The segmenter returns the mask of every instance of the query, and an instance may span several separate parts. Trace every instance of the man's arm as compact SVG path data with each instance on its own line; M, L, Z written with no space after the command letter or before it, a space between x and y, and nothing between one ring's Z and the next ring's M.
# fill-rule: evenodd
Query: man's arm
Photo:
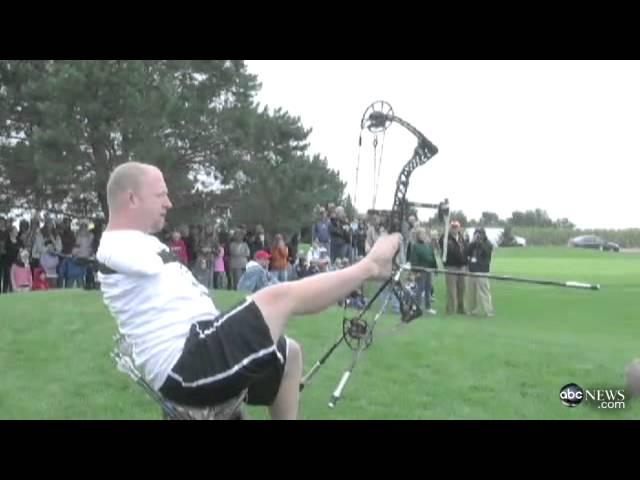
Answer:
M252 298L256 303L269 327L274 341L278 339L283 332L290 317L294 316L318 313L335 304L361 286L364 281L374 278L382 278L391 274L392 258L400 246L401 237L398 233L380 238L369 253L364 259L352 266L344 269L315 275L293 282L286 282L266 288L256 293Z
M103 244L96 254L96 260L119 273L129 275L154 275L160 273L163 268L164 262L159 252L169 252L170 249L158 241L147 242L143 243L137 242L133 242L127 237L121 238L113 238Z

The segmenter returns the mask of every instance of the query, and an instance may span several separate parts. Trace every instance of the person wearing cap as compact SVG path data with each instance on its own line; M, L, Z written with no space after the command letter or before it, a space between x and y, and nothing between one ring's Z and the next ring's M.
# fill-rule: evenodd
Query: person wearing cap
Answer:
M485 316L489 317L494 316L489 279L480 277L467 277L467 288L466 309L469 314L479 316ZM488 239L484 228L480 227L475 230L473 237L466 250L466 255L469 260L469 271L475 273L489 273L493 247L491 243Z
M452 271L466 271L467 260L466 253L466 244L461 232L461 225L457 220L453 220L450 225L449 235L447 241L447 255L443 262L446 269ZM465 295L465 277L461 275L449 274L445 274L447 294L446 314L467 314L464 303ZM440 250L444 252L444 234L440 236L439 244Z
M162 230L168 210L173 207L162 171L155 166L138 162L127 162L120 165L111 173L106 190L110 221L102 236L97 256L102 299L116 322L118 333L124 337L131 348L134 365L151 388L165 400L187 407L198 408L215 407L238 398L250 405L267 406L272 419L297 419L303 364L301 345L284 333L292 317L299 321L322 321L322 316L311 316L327 310L367 281L388 278L392 271L392 259L401 246L400 234L391 234L379 239L364 259L354 265L338 271L319 274L292 282L281 282L248 294L234 307L220 311L210 293L154 234ZM261 253L255 262L267 261L267 255Z
M258 250L254 256L254 260L248 262L245 271L240 278L238 284L238 290L248 292L254 293L269 285L278 283L277 279L274 278L268 270L271 258L271 254L264 250Z

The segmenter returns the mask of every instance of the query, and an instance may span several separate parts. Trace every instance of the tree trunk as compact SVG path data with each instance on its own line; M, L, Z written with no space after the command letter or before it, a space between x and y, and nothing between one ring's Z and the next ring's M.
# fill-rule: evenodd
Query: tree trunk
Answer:
M109 218L109 214L108 205L106 191L106 181L103 186L98 187L97 192L98 199L100 204L103 215L107 222Z
M94 185L104 218L108 221L108 217L109 213L106 190L109 177L113 168L113 161L108 154L108 150L102 141L96 139L91 142L92 151L94 159L95 176L96 174Z

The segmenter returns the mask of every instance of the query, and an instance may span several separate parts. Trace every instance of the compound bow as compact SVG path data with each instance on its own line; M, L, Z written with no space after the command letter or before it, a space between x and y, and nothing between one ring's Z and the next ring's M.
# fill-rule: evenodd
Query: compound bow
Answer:
M404 251L400 251L394 256L391 274L384 282L356 316L350 317L344 314L342 334L322 357L301 380L300 390L310 383L311 379L341 343L345 342L353 352L353 359L344 373L329 402L329 407L333 408L341 397L343 390L355 367L362 352L372 344L374 331L379 319L386 309L391 295L386 296L379 311L371 322L366 320L365 316L382 293L389 290L398 300L401 317L400 325L407 324L422 315L422 311L411 291L401 281L401 273L408 271L427 271L457 275L481 277L503 280L582 289L599 290L601 285L578 282L557 282L477 273L452 271L445 269L433 269L413 267L407 262L399 262L398 255L403 259ZM372 211L379 213L388 214L385 221L387 233L402 232L406 237L405 227L408 208L412 206L438 209L438 216L445 224L443 264L446 258L446 249L450 214L448 200L435 204L409 202L406 198L411 175L416 168L427 163L438 151L437 147L412 125L395 115L392 108L387 102L379 101L370 105L366 110L361 121L361 130L367 129L374 134L386 131L394 122L404 127L416 137L418 141L412 156L405 164L397 180L393 206L390 211ZM374 139L374 147L378 144Z
M380 310L371 322L366 320L365 316L382 293L389 289L398 301L401 315L401 323L408 323L422 315L422 311L409 290L401 281L402 267L398 260L398 256L403 257L404 252L397 252L393 261L392 273L382 284L357 315L350 318L344 315L342 334L337 340L301 381L300 390L310 383L313 376L340 344L344 341L353 352L353 359L332 396L329 405L332 409L336 405L348 380L356 365L361 353L371 345L375 328L391 297L387 295ZM394 123L401 125L417 138L417 144L411 157L404 165L397 180L393 205L386 218L385 227L388 233L402 232L405 226L407 210L410 204L406 199L411 175L415 169L427 163L438 151L437 147L412 125L394 114L392 107L385 100L372 103L365 111L361 121L361 130L366 129L375 134L386 131ZM441 214L448 213L448 204L446 201L436 206Z

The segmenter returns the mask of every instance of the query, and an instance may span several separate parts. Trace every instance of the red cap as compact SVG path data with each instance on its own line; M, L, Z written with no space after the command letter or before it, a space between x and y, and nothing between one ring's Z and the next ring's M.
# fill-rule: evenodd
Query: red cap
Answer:
M256 260L268 260L272 257L271 256L268 252L263 250L260 250L256 252L255 257Z

